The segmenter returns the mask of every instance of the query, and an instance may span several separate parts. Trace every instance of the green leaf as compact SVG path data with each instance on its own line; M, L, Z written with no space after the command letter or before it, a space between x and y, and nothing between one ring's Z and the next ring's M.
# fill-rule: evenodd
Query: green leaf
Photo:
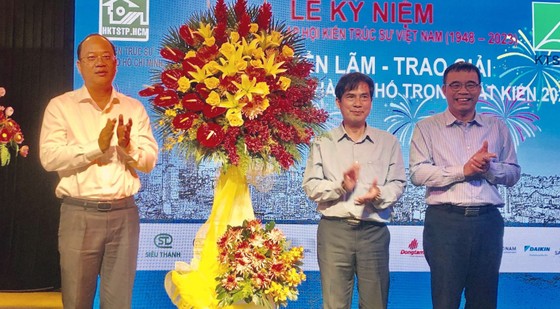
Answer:
M10 155L8 147L7 148L6 144L0 144L0 166L5 166L10 163Z

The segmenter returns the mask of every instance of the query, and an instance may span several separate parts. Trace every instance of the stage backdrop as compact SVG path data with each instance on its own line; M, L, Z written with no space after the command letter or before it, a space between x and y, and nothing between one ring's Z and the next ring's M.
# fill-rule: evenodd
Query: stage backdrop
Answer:
M539 307L539 301L527 295L525 305L516 294L517 288L551 292L548 301L560 300L557 292L560 266L560 165L556 162L560 139L558 117L560 113L560 3L549 2L473 0L468 3L440 0L415 1L270 0L275 20L285 22L290 29L305 38L307 56L315 65L314 74L321 82L316 104L330 112L329 127L339 126L342 117L335 105L334 86L343 73L358 71L370 75L375 81L374 107L367 123L397 135L407 163L412 130L417 121L445 109L446 102L441 89L444 68L460 59L474 63L482 72L482 91L477 111L497 117L506 122L514 139L523 175L515 187L500 189L506 203L503 212L506 224L502 273L515 273L510 288L501 288L501 305L506 297L517 299L512 305L526 308ZM198 166L177 156L162 152L155 170L150 175L142 175L143 189L137 196L142 218L142 234L138 268L142 271L168 271L176 260L190 261L195 233L210 213L217 168L211 164ZM76 0L75 44L89 33L100 33L112 39L117 48L118 72L115 85L119 91L140 99L150 111L150 103L137 92L154 81L152 71L165 64L159 53L162 37L188 20L191 14L209 9L216 1L128 0ZM316 224L319 217L314 204L305 197L301 184L304 164L286 173L266 178L252 189L253 204L258 218L276 220L296 245L304 245L306 254L304 269L313 274L318 271L315 249ZM424 189L409 184L404 195L395 207L395 218L391 226L391 272L404 275L410 282L405 291L391 291L391 304L398 304L400 295L412 300L410 309L429 306L429 299L428 290L416 288L419 277L426 282L428 268L423 257L422 244L422 226L425 212ZM303 299L320 299L319 283L315 280ZM309 308L309 304L294 302L289 307ZM82 85L80 76L75 72L75 88ZM261 5L262 1L248 1L249 5Z

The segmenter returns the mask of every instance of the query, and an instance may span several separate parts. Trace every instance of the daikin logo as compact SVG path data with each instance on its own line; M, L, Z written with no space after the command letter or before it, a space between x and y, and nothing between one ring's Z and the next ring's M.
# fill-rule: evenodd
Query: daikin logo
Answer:
M149 0L100 0L99 33L105 36L111 40L122 41L148 41L149 37Z
M525 246L524 247L524 251L527 252L549 252L551 251L550 247L534 247L527 245Z
M560 3L546 2L532 2L533 10L533 47L535 51L560 51Z

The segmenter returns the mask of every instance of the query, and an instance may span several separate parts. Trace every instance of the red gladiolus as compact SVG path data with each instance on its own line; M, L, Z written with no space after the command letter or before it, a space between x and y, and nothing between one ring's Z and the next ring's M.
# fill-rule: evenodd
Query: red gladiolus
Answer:
M266 2L260 7L259 12L259 14L257 18L257 23L261 31L267 31L269 27L272 14L271 4L267 2Z
M227 7L225 4L224 0L218 0L216 3L215 10L215 14L217 23L222 23L226 24L227 22Z
M228 110L225 108L216 106L212 106L208 104L204 104L203 111L204 116L208 118L214 118L226 112Z
M224 43L228 40L228 35L226 31L227 30L227 26L226 22L219 22L214 29L214 36L216 40L216 44L218 45L222 45Z
M247 14L246 10L246 6L247 4L246 0L238 0L234 6L234 11L238 20L240 20L242 16Z
M214 148L221 144L224 138L224 133L221 126L215 123L207 123L200 126L197 132L197 139L202 146L209 148Z
M153 102L156 105L162 107L166 107L171 106L178 103L180 101L176 92L172 90L165 90L160 94L156 96Z
M246 13L244 14L243 14L239 20L239 23L237 31L241 37L245 37L249 33L251 20L248 14Z
M174 118L172 122L174 127L178 129L185 130L186 130L190 129L194 121L198 116L195 113L191 112L186 112L188 113L179 114Z
M205 107L203 106L208 105L195 93L186 93L183 97L182 101L181 102L183 107L188 110L193 111L200 111Z

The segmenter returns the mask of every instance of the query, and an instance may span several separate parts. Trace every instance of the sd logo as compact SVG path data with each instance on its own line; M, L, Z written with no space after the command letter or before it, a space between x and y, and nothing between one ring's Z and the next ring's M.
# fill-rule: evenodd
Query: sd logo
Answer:
M169 234L165 233L163 233L156 235L154 238L154 244L159 248L172 248L173 237Z

